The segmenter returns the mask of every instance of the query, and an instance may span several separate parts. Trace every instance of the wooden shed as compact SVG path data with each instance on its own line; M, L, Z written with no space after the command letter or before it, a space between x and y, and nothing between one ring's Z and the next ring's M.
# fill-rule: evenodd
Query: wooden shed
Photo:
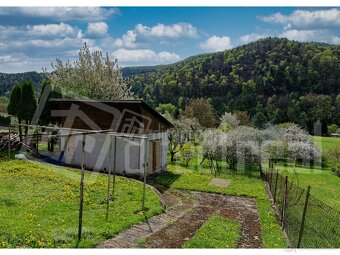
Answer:
M60 143L62 150L62 162L71 165L81 165L81 159L82 142L83 136L77 134L89 131L85 136L85 168L99 171L108 171L109 167L114 168L116 173L124 175L136 175L143 176L144 170L149 174L157 171L166 170L166 163L168 147L168 135L167 131L172 125L169 121L142 100L103 100L99 101L93 100L51 99L52 110L51 115L62 127L61 134L70 134L62 137ZM91 131L100 131L97 133L91 133Z

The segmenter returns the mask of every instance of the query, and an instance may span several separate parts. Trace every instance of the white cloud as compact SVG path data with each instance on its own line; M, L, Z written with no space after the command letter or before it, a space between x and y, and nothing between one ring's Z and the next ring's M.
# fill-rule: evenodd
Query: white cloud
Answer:
M291 30L286 30L282 32L279 36L279 37L283 37L287 38L291 40L297 40L295 41L305 42L309 41L309 42L313 41L318 42L327 42L331 43L330 38L331 40L331 36L330 36L328 31L323 29L317 30L299 30L293 29Z
M31 38L38 38L49 37L56 38L73 37L77 37L81 38L82 34L81 30L76 27L73 27L69 25L64 23L58 24L49 24L20 26L0 26L0 38L4 40L16 40L16 39L24 41Z
M289 15L285 15L280 13L276 13L269 16L263 16L258 18L265 22L269 23L280 24L284 25L286 29L305 29L310 28L314 29L323 27L323 28L327 27L340 26L340 10L333 8L333 9L310 11L306 10L297 10Z
M123 49L119 49L113 52L114 57L118 59L120 64L127 65L134 65L157 64L162 64L174 62L180 60L180 58L177 54L164 51L157 53L152 50L148 49L139 49L131 50Z
M268 37L269 36L265 34L249 33L251 34L247 34L240 37L240 41L242 44L246 44L253 41L259 40L259 39Z
M59 36L63 37L68 36L77 36L80 30L76 28L64 23L59 23L61 24L50 24L36 25L30 26L29 24L26 28L28 35L41 37L42 36Z
M333 36L331 40L333 44L340 44L340 37L334 36Z
M87 34L91 36L105 36L107 33L108 29L108 25L104 22L98 22L94 23L89 23L87 29Z
M122 38L115 39L112 41L112 45L117 48L136 48L137 44L136 45L136 40L137 34L132 30L128 30L122 37Z
M56 21L72 21L93 22L106 20L110 16L114 14L119 14L119 9L115 8L89 7L2 7L0 10L0 15L5 16L12 15L42 18L47 18Z
M229 37L225 36L219 37L215 35L213 35L204 42L200 43L200 47L204 50L208 52L213 52L222 51L227 49L231 49L232 47L231 41Z
M16 57L12 55L2 55L4 56L0 56L0 64L2 64L15 63L20 61L20 58Z
M42 67L47 65L46 59L40 58L30 58L24 54L20 53L18 53L14 54L4 55L0 56L0 70L3 71L11 73L15 73L25 71L34 71L32 70L42 71Z
M188 23L178 23L170 25L158 24L152 27L145 26L141 24L136 25L135 29L136 33L142 36L149 38L151 37L156 38L178 38L182 37L189 38L195 38L199 35L198 34L197 28Z
M196 38L198 35L197 29L188 23L178 23L170 25L158 24L154 26L150 27L140 24L136 25L133 30L129 30L120 38L113 39L109 37L104 39L103 44L110 45L115 48L125 48L134 49L141 46L145 47L150 41L150 39L154 39L161 40L160 43L164 43L166 39L170 39L187 38Z

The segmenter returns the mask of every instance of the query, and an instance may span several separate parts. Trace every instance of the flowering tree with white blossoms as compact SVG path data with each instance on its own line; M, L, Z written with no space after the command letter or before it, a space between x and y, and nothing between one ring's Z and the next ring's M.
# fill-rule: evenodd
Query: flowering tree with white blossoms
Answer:
M111 61L107 52L104 58L102 51L97 51L91 52L85 43L79 54L79 59L72 64L70 61L63 62L62 60L57 59L55 64L51 64L54 70L50 76L51 83L55 86L65 89L69 93L76 97L84 97L101 100L102 99L127 99L132 98L132 93L125 81L118 66L117 59Z
M201 127L196 119L192 118L188 118L183 116L181 116L177 119L173 118L167 111L164 115L165 118L173 124L173 128L170 129L168 133L169 145L169 150L171 162L174 162L176 153L178 153L183 148L184 144L188 143L190 141L194 140L200 131Z
M229 113L230 112L225 112L223 116L220 119L220 128L224 131L228 131L235 128L239 126L240 122L235 114Z

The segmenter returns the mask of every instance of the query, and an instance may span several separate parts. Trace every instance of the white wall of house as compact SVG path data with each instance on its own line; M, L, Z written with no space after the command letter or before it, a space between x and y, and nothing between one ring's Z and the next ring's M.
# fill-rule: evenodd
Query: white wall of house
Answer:
M139 136L131 137L111 136L107 133L87 134L85 140L85 158L84 162L86 169L90 169L96 171L109 171L110 163L110 157L111 159L111 172L115 168L116 174L143 176L144 167L148 160L148 150L149 142L155 140L160 140L161 146L161 168L155 171L166 170L166 165L168 146L167 132L157 133L147 134L145 139ZM64 152L63 162L67 164L81 166L82 144L83 135L72 135L69 137L61 137L61 148ZM111 156L110 153L110 144L112 138L111 149ZM65 135L68 131L62 131ZM147 174L149 174L150 170L147 170Z

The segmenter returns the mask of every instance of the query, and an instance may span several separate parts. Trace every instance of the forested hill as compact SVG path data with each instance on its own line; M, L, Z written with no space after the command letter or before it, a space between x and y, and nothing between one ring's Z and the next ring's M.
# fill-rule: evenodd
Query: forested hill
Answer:
M193 98L208 98L219 116L226 111L246 111L252 119L257 113L261 113L263 121L269 121L273 123L292 122L299 123L311 131L313 123L320 119L325 124L335 123L340 125L340 46L317 43L302 43L285 39L268 38L256 41L240 47L222 52L197 55L173 64L166 65L139 67L127 67L122 69L124 76L129 79L129 83L136 95L155 107L161 103L170 103L181 109L185 107L187 100ZM0 96L11 91L15 83L25 79L32 79L38 90L45 76L41 73L27 72L28 73L8 74L0 73Z
M286 39L272 38L266 38L231 50L210 54L205 54L192 57L174 64L151 67L129 67L123 69L124 74L128 77L135 93L154 106L160 103L171 103L183 109L188 98L209 98L218 114L228 111L240 110L248 112L251 116L260 111L272 122L298 121L302 118L307 118L311 110L311 104L327 105L327 101L331 100L331 107L328 111L335 110L335 98L340 92L340 46L317 43L302 43ZM330 122L340 122L333 113ZM324 94L331 97L313 97L311 93L318 95ZM308 94L307 98L300 98ZM323 116L319 119L327 118ZM323 112L319 114L327 114Z
M32 72L26 72L24 73L9 73L11 74L4 73L0 73L0 96L2 96L10 93L15 84L15 83L19 83L24 80L32 80L37 90L41 89L41 85L46 76L44 73Z

